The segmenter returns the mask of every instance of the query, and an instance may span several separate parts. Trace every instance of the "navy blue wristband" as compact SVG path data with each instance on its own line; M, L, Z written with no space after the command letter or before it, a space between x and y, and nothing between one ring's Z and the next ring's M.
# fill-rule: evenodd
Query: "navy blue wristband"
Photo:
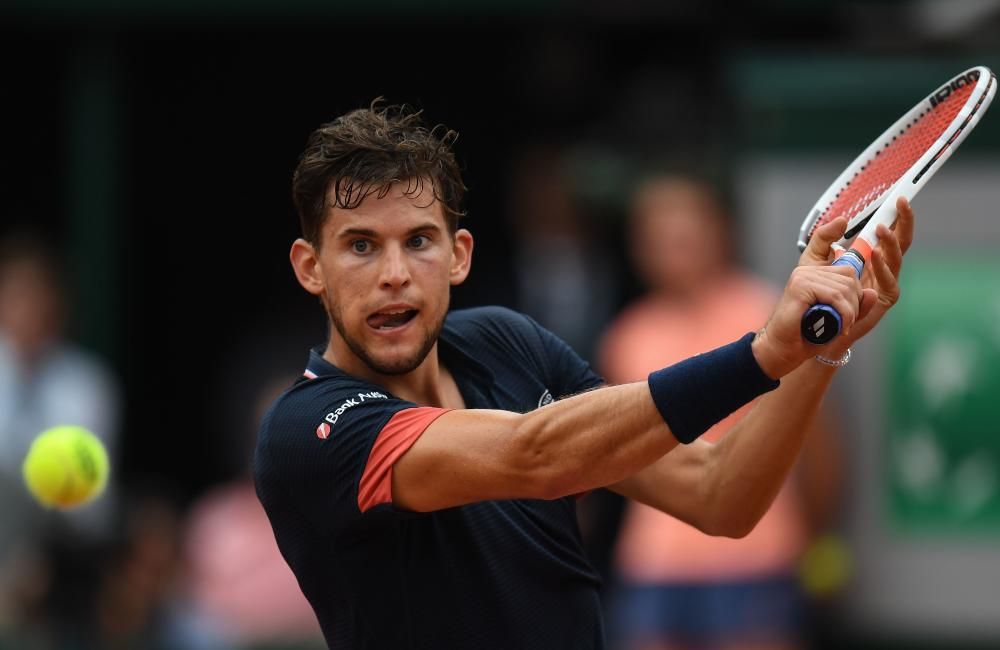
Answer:
M648 376L648 384L656 407L678 441L685 444L692 442L716 423L760 395L778 387L780 381L771 379L762 371L750 347L756 333L749 333L737 341L652 373Z

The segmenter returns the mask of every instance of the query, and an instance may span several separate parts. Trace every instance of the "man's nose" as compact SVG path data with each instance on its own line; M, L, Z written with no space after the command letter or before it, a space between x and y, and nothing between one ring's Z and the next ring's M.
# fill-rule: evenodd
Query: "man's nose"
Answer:
M385 249L382 261L381 270L380 286L384 288L402 288L408 285L410 281L410 275L405 253L399 246L389 246Z

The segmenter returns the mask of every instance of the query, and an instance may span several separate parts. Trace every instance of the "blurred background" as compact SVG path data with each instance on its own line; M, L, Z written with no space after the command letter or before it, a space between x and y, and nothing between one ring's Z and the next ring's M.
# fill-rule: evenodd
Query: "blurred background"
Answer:
M899 115L951 76L976 64L1000 68L1000 0L749 0L745 2L310 0L4 0L0 5L0 455L0 648L318 648L317 629L274 545L248 476L256 424L267 403L302 370L308 347L324 341L324 314L295 281L286 254L299 229L290 199L290 175L311 129L378 96L424 108L427 120L457 129L476 255L471 279L453 295L455 307L502 303L533 315L611 376L612 345L633 340L618 325L659 293L676 300L677 336L693 349L704 287L636 244L648 235L679 252L704 240L694 225L642 230L649 214L701 214L692 225L723 218L713 279L735 270L761 291L744 316L764 308L797 259L794 243L802 217L842 168ZM1000 647L1000 451L996 399L1000 391L1000 227L1000 116L990 115L915 201L919 235L906 265L902 303L839 374L815 449L797 474L824 479L798 492L816 506L774 533L785 554L768 567L796 591L794 632L751 647L964 649ZM41 511L23 494L19 463L33 434L65 419L91 427L114 455L113 488L100 501L69 516ZM635 517L619 500L599 494L580 505L589 550L604 573L613 647L725 647L698 638L633 638L622 584L645 578L636 547L619 543ZM680 184L680 199L657 185ZM750 285L726 285L739 298Z

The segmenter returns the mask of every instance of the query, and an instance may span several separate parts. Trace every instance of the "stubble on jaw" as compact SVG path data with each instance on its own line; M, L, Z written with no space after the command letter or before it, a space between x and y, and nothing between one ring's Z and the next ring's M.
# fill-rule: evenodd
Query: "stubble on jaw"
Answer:
M359 358L372 371L381 375L392 376L404 375L414 370L421 365L436 343L443 325L444 319L437 323L434 329L429 333L416 353L408 357L392 363L381 363L370 355L363 345L348 334L338 311L329 306L332 302L328 296L324 303L330 322L355 356Z

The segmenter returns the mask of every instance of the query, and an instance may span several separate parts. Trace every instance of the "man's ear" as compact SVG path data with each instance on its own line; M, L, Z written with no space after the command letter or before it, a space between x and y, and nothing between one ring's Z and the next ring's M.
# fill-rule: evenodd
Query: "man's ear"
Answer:
M290 260L297 279L301 286L309 293L315 295L322 295L325 287L317 251L308 241L300 238L293 242L290 252Z
M460 285L466 278L470 272L471 266L472 255L474 244L472 234L466 229L458 229L453 236L453 260L450 271L450 283L454 286Z

